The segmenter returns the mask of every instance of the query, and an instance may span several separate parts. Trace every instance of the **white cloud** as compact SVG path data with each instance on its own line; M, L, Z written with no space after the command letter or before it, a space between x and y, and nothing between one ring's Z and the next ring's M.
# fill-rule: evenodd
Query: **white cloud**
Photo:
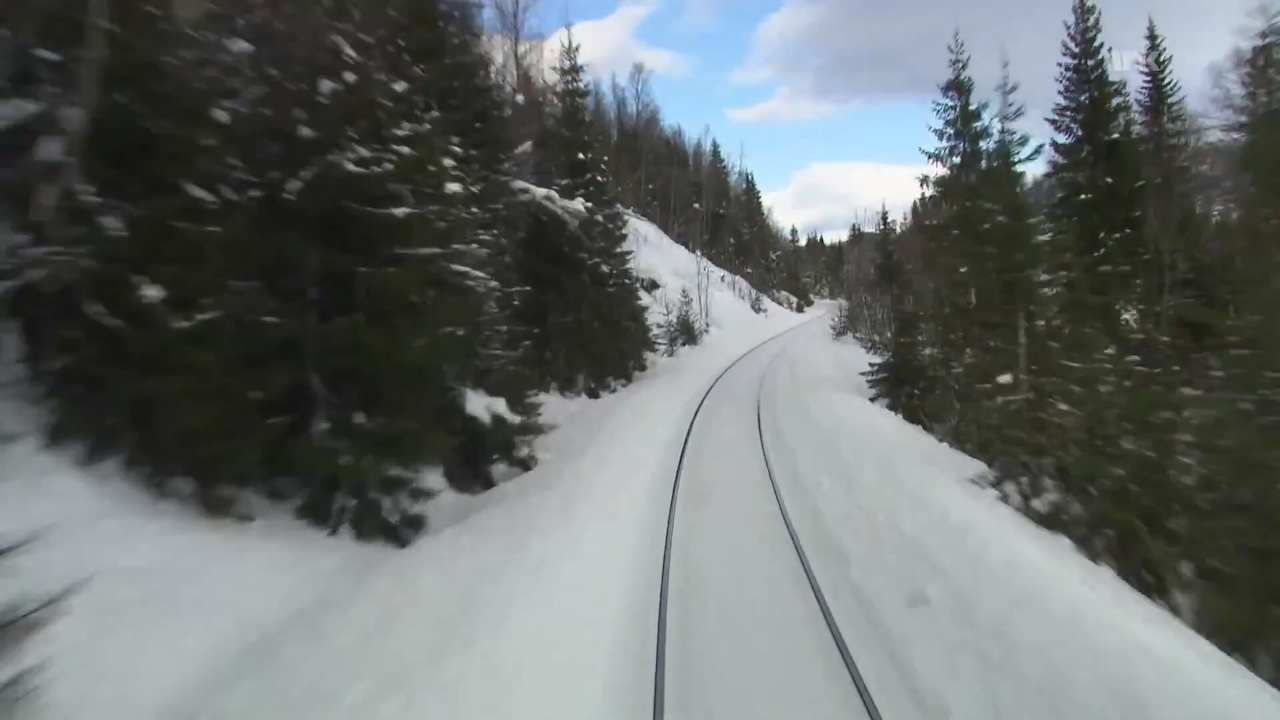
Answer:
M608 78L613 72L624 76L636 62L641 62L654 73L679 76L689 72L691 63L685 55L676 51L647 44L635 36L638 29L658 7L657 0L630 0L622 3L611 15L572 24L573 39L581 46L580 57L591 73L600 78ZM550 36L544 44L545 62L548 69L554 68L566 30L562 28Z
M716 24L719 17L719 7L721 0L684 0L684 10L681 22L683 28L689 30L711 30Z
M1033 118L1043 117L1051 107L1055 91L1054 81L1065 19L1070 15L1070 0L990 0L958 6L948 0L783 0L782 7L765 18L756 30L746 61L730 75L733 83L774 88L774 99L730 115L743 122L801 119L812 114L790 110L780 98L812 107L843 107L855 102L911 100L932 97L946 74L946 46L952 31L958 27L974 58L973 71L982 91L989 95L997 78L1001 52L1008 54L1013 74L1023 85L1023 97ZM1202 95L1206 66L1224 56L1256 0L1221 0L1212 6L1204 0L1100 0L1106 39L1121 57L1140 50L1148 14L1154 17L1167 40L1184 85L1196 96ZM1134 82L1137 74L1132 70L1120 74Z
M793 174L787 187L764 195L763 200L783 227L794 225L804 234L814 230L829 238L845 236L850 225L856 221L867 224L883 204L895 220L909 209L913 200L919 196L919 177L929 172L928 166L872 163L868 162L830 162L812 164Z
M843 110L842 104L794 97L795 93L790 88L782 87L772 97L756 105L742 108L728 108L725 114L732 120L751 123L776 122L816 119L831 116Z

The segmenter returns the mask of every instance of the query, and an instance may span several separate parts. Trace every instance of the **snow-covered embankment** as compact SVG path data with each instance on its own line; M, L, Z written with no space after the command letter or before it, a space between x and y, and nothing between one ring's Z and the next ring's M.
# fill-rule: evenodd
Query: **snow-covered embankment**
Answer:
M275 511L250 524L207 519L180 505L145 495L111 465L87 469L27 438L0 450L0 526L5 534L44 533L13 571L31 590L54 589L85 578L89 582L68 603L64 617L42 637L46 709L51 717L207 718L362 718L538 718L641 717L649 708L657 582L674 453L698 397L715 375L747 348L805 319L766 302L765 316L750 311L746 283L704 263L643 220L632 219L630 243L640 276L659 283L646 301L656 322L664 298L674 302L685 287L707 301L711 331L703 345L656 363L631 386L599 400L544 398L545 417L557 428L538 441L539 468L477 499L446 494L432 502L430 534L405 552L326 537ZM11 396L0 409L10 431L31 429L31 413Z

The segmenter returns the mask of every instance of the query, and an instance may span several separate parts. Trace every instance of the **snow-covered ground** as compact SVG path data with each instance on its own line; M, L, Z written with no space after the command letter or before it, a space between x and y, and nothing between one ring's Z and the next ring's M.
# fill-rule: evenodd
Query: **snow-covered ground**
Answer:
M714 388L696 421L682 473L675 517L668 610L665 716L706 720L766 720L794 718L809 720L856 720L867 716L824 621L785 527L769 479L757 430L756 407L762 380L770 375L770 366L779 353L788 353L796 334L827 331L825 323L819 321L771 341L736 364Z
M615 717L614 707L647 708L652 676L653 624L664 527L658 520L669 499L673 454L699 394L723 367L753 345L805 319L768 303L765 317L749 311L743 281L717 273L708 286L713 331L702 346L656 362L634 385L599 400L544 398L544 416L559 427L538 442L539 469L481 497L441 496L430 505L431 534L406 552L330 538L284 517L271 516L250 524L207 519L175 502L156 499L138 490L111 464L87 470L29 438L0 448L0 538L42 531L38 543L5 568L4 589L20 586L36 593L87 580L36 648L44 665L44 709L48 717L165 720L195 716L251 718L403 718L408 706L447 718ZM684 286L697 287L698 260L647 222L634 220L631 238L640 275L658 280L673 300ZM10 394L0 399L0 422L5 433L30 431L34 415ZM6 346L3 360L12 363L15 349Z
M85 470L27 440L0 450L0 535L45 531L10 578L35 590L88 580L43 639L46 717L148 720L635 719L651 717L659 579L672 481L683 436L704 391L724 368L755 346L710 397L691 440L675 539L668 651L668 717L738 720L757 718L857 717L860 711L820 626L779 518L773 515L754 417L755 397L763 392L763 432L784 498L841 629L884 717L890 720L1165 719L1261 720L1280 717L1280 695L1106 572L964 480L981 466L869 402L860 372L870 360L860 348L829 339L824 320L769 307L766 317L750 312L744 284L705 267L647 223L635 221L631 239L641 276L658 280L667 298L705 286L714 330L704 344L658 362L633 385L599 400L545 398L545 415L559 427L538 442L539 468L479 498L444 495L432 503L430 535L403 552L326 537L277 513L250 524L205 519L178 504L147 497L110 467ZM30 413L10 397L0 408L7 430L31 427ZM656 320L662 300L649 300Z
M1076 552L1068 541L1039 528L967 480L983 466L871 403L861 373L872 359L858 346L834 341L818 327L794 332L764 388L763 420L766 440L783 496L832 609L883 717L970 720L1070 719L1257 720L1280 717L1280 695L1161 609Z

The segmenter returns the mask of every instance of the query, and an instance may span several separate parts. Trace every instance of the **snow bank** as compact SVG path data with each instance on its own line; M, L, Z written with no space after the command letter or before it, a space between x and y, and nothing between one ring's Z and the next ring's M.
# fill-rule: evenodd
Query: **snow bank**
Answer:
M543 397L543 420L556 428L537 442L538 469L485 495L467 498L446 491L428 505L429 535L408 550L363 546L304 527L277 507L250 524L202 517L177 500L158 499L140 490L113 464L86 469L28 439L0 449L0 538L43 533L2 584L39 592L88 581L65 607L65 616L40 638L46 716L181 720L187 718L343 720L418 717L489 720L496 718L643 718L648 713L664 524L676 448L699 395L724 366L757 343L806 319L766 303L768 316L751 313L740 284L711 267L712 334L703 345L659 360L629 388L597 400ZM698 260L647 222L632 218L630 235L638 270L675 299L681 287L697 287ZM27 404L10 389L0 396L0 422L6 432L31 433L37 421ZM481 417L505 411L478 394L469 394L469 409ZM5 371L15 372L13 347L4 347Z
M87 470L29 437L0 446L0 538L12 540L36 532L36 542L0 570L0 587L9 598L17 587L36 597L84 582L63 608L61 618L40 635L36 656L47 661L40 677L46 688L47 717L162 718L165 699L196 684L211 666L230 660L239 648L286 622L296 609L359 581L390 553L382 548L359 546L284 522L237 523L204 518L177 501L159 499L142 492L112 463ZM0 402L4 436L30 433L36 418L11 397Z

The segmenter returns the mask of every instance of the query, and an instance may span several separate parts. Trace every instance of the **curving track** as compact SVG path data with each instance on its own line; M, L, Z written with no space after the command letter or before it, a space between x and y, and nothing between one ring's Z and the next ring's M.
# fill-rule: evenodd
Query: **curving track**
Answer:
M827 605L790 518L769 459L761 419L762 386L785 344L786 332L742 356L721 374L703 396L687 432L679 459L668 518L660 596L653 712L653 719L741 720L790 717L880 720L880 715Z

